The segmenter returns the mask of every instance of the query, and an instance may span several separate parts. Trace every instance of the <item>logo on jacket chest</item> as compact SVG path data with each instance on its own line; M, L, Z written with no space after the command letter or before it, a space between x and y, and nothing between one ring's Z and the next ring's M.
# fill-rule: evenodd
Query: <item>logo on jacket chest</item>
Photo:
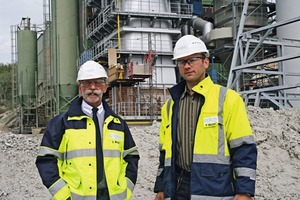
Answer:
M122 141L122 136L118 134L114 133L110 133L110 138L113 144L120 144L121 139Z
M204 118L204 127L211 127L217 125L219 121L218 118L218 116L210 116L212 117L208 117Z

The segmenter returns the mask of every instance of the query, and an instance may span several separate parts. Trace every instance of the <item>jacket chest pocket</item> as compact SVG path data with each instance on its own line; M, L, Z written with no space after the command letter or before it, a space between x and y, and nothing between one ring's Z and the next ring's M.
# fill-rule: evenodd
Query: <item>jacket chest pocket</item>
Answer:
M222 131L223 129L223 125L220 121L217 115L204 115L198 122L198 126L196 132L194 150L195 148L195 153L200 154L206 154L217 155L219 151L219 147L224 140L224 135Z
M107 133L104 133L103 140L103 147L106 149L113 149L118 150L123 149L124 145L124 133L119 131L109 130L108 129Z

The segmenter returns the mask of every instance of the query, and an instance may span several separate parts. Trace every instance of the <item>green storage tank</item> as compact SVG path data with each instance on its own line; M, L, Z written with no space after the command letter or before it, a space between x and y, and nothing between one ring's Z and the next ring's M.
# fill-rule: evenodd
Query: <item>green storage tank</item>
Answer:
M62 112L68 109L70 101L78 94L76 81L77 71L78 46L79 34L78 5L78 1L72 1L72 3L68 0L51 0L52 16L52 49L53 54L52 58L53 60L52 65L54 72L55 95L58 100L56 107L56 112Z
M40 34L40 35L37 41L37 49L38 67L37 65L38 72L37 77L38 75L37 81L37 85L41 85L45 79L44 72L44 62L45 64L44 57L44 34Z
M37 32L30 30L30 25L29 23L23 27L20 27L20 30L17 31L17 47L18 59L17 63L18 91L19 99L21 104L30 104L36 96L36 89L35 89L37 65Z

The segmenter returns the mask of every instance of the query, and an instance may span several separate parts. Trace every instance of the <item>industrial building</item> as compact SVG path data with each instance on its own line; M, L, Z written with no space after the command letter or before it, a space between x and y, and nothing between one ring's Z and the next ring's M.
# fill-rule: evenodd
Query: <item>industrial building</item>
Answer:
M181 81L175 63L172 59L172 50L175 43L182 35L191 34L195 35L203 40L209 48L211 55L211 65L208 72L214 82L234 89L243 95L246 104L250 105L280 109L300 106L299 75L300 41L299 14L300 2L296 0L290 0L288 5L285 1L249 0L81 0L76 1L64 0L44 0L44 24L39 26L31 23L29 18L23 18L20 24L12 26L12 63L14 63L13 78L13 105L18 111L19 122L18 126L21 133L31 132L33 128L44 127L47 121L55 115L66 110L70 102L78 95L76 79L78 67L86 61L91 59L97 61L107 69L110 86L106 95L108 102L116 113L120 115L127 121L141 122L159 120L160 108L165 100L169 97L167 88Z

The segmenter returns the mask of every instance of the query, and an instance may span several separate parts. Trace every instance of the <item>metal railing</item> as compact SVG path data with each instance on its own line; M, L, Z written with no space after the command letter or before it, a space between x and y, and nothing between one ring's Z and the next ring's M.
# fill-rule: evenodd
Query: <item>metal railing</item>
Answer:
M175 3L171 3L167 1L163 0L159 1L149 0L140 0L138 1L131 2L129 1L125 3L127 4L122 4L117 1L113 1L111 5L112 5L113 11L119 12L122 13L141 13L144 15L150 16L154 14L157 15L161 16L161 17L169 15L192 15L193 11L193 7L192 4L182 3L177 2Z
M115 113L119 115L128 119L157 119L160 115L162 103L152 103L152 104L149 102L120 102L116 103L111 105L111 106Z
M124 15L152 16L159 17L164 17L176 19L189 18L191 17L193 12L193 8L191 4L177 3L167 3L155 2L152 0L142 0L135 2L132 6L128 3L124 7L118 4L118 2L114 1L99 13L99 14L87 27L87 34L88 38L92 37L94 34L110 20L115 20L113 16L117 14Z
M143 54L147 53L149 48L148 45L148 40L147 38L143 39L144 38L128 39L122 39L121 37L121 49L117 49L119 53L136 53ZM93 59L96 59L103 56L107 54L107 49L112 48L118 48L118 39L112 39L108 40L104 40L94 45L90 50L91 50L91 54ZM172 55L172 45L170 40L158 40L160 41L156 41L156 48L155 50L156 54L161 55Z

